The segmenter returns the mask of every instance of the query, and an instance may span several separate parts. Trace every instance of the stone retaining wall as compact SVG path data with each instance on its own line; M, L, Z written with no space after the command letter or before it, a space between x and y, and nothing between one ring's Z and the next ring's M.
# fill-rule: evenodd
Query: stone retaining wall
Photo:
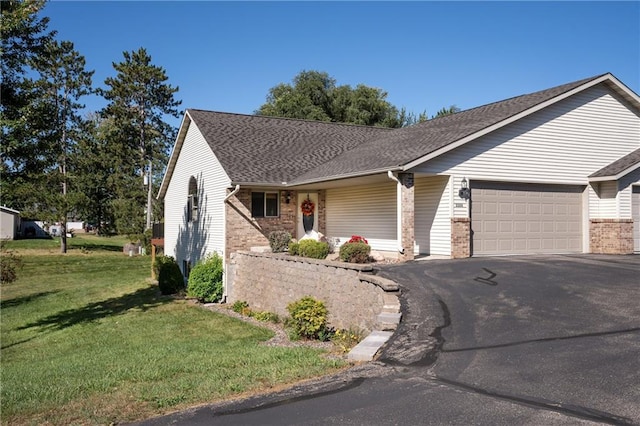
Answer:
M373 269L371 265L363 265L312 259L282 254L243 252L237 252L232 255L227 267L227 302L246 301L252 310L273 312L283 316L288 316L286 305L305 296L311 296L324 302L329 312L328 320L330 325L338 329L357 328L363 331L370 332L376 328L376 318L381 313L390 296L397 297L399 289L395 283L370 274Z

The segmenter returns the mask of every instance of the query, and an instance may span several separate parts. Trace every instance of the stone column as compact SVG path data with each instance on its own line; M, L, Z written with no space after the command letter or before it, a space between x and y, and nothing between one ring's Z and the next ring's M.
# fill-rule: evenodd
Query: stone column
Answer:
M400 238L402 247L405 251L402 255L403 260L414 260L415 230L414 226L415 210L414 179L413 173L401 173L397 176L401 184L401 210L402 234Z

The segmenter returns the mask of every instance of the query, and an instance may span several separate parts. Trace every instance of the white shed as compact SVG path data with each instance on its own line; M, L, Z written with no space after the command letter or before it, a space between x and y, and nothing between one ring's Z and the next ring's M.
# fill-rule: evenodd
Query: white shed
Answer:
M0 206L0 239L5 240L14 240L18 235L20 227L20 212L4 206Z

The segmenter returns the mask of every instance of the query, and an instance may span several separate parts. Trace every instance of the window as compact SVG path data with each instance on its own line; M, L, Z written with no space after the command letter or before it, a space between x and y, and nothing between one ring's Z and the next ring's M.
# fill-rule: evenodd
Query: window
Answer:
M251 192L251 209L253 217L277 217L279 214L279 192Z
M198 204L197 187L197 183L196 179L192 176L189 181L189 185L187 207L187 221L192 222L197 221L198 217Z

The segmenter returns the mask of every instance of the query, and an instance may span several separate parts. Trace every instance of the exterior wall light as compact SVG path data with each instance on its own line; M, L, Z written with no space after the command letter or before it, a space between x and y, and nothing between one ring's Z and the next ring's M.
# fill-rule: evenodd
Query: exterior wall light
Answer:
M465 200L469 200L470 198L470 191L466 177L463 177L461 181L461 188L458 193L459 197Z

